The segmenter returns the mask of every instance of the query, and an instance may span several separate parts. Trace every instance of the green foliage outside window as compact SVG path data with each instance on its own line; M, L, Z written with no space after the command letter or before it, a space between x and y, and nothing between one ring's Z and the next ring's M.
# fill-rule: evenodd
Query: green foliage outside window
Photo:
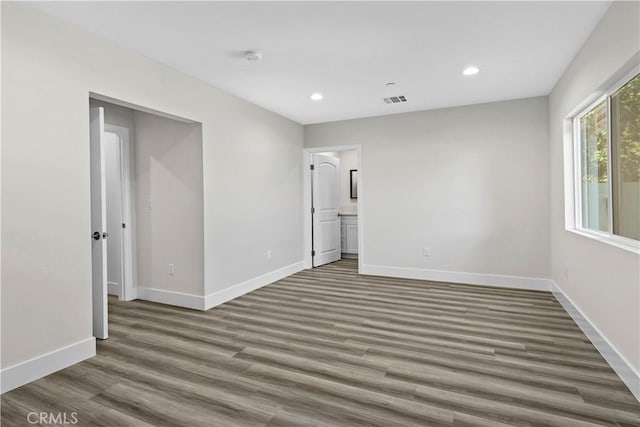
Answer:
M588 229L610 233L640 241L640 75L636 75L614 93L579 117L579 126L581 198L581 226Z
M614 118L615 129L613 142L616 146L619 175L622 182L640 182L640 75L637 75L612 96L612 113L615 113Z
M614 125L616 130L614 143L617 149L617 166L620 171L620 177L623 182L640 182L640 74L631 80L612 96L612 108L616 110ZM583 156L582 181L586 183L606 183L608 179L607 163L608 159L607 134L607 119L606 102L602 102L580 118L581 133L583 148L582 152Z
M580 120L580 125L582 160L582 181L589 184L598 183L606 183L608 178L607 171L608 154L607 139L607 125L606 102L602 102L587 113Z

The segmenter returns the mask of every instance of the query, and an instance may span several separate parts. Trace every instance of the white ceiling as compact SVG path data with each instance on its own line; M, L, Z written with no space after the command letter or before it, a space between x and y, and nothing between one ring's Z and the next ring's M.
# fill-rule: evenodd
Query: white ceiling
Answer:
M300 123L306 124L543 95L547 95L609 6L610 2L537 2L130 2L57 2L33 3L40 9L114 41ZM244 59L243 51L259 48L265 55L262 61L252 63ZM381 98L390 95L405 95L409 102L388 106ZM462 77L461 70L468 65L477 65L481 71L474 77ZM314 92L322 92L324 99L316 103L308 98ZM389 90L384 84L391 81L398 84Z

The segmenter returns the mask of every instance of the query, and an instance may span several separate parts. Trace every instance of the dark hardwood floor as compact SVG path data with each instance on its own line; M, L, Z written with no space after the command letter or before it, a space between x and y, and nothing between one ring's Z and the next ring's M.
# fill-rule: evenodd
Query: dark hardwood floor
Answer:
M459 285L357 275L355 260L345 260L316 269L304 271L206 312L200 312L141 301L124 303L110 299L110 339L98 342L98 356L2 395L1 426L27 426L28 412L77 412L78 425L125 426L250 426L275 425L478 426L640 426L640 405L550 293Z

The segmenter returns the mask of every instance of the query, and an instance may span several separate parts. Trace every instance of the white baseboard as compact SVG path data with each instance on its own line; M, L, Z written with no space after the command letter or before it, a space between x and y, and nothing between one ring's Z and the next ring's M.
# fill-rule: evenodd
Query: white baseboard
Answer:
M91 337L87 339L6 368L0 370L0 393L11 390L82 361L94 356L96 352L95 338ZM209 294L205 297L196 295L151 288L139 287L135 289L139 299L200 310L206 310L293 274L303 269L303 262L301 261L235 285L221 291Z
M257 277L216 292L203 296L151 288L139 287L136 290L138 299L199 310L207 310L235 298L288 276L294 274L303 269L303 262L301 261Z
M0 372L0 392L4 393L28 383L41 378L77 363L92 357L96 355L96 347L95 338L91 337L86 339L25 361L3 369Z
M223 290L208 294L205 298L205 310L209 309L240 296L264 286L296 273L304 269L304 263L302 261L292 264L238 284L234 285Z
M108 292L108 294L112 295L116 295L119 296L121 291L120 290L121 288L119 283L111 282L107 282Z
M365 265L361 265L360 273L369 275L404 278L433 281L499 287L546 291L551 291L551 280L543 278L536 278L515 276L460 272L423 269L403 267L398 267L374 265Z
M640 401L640 373L636 372L626 360L595 326L588 318L573 302L562 290L556 283L552 281L552 292L556 298L608 363L637 399Z
M136 288L136 295L137 299L170 305L199 310L204 310L204 303L205 297L200 295L190 294L153 288L141 287Z
M128 292L128 295L126 301L131 301L137 299L138 299L138 287L135 285L134 284Z

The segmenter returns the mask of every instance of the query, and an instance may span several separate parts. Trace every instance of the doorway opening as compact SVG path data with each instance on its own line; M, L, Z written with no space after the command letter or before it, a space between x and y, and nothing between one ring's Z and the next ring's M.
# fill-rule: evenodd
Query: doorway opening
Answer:
M305 207L304 224L305 268L313 268L343 259L357 260L359 271L363 264L363 196L361 156L361 145L322 147L304 149L303 156L304 172L304 197Z
M192 294L203 286L203 252L203 219L202 124L91 93L89 101L90 118L91 230L93 335L100 339L108 339L109 302L143 299L167 303L165 296L179 293Z

